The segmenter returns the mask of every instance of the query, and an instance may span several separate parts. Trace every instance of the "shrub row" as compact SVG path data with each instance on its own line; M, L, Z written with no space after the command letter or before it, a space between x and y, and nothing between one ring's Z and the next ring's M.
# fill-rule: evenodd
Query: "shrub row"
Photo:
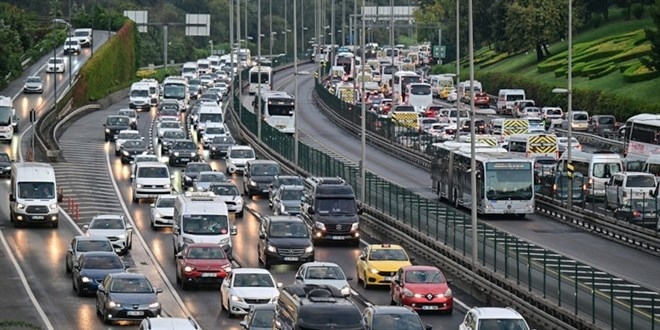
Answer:
M600 78L605 76L609 74L618 70L618 68L616 65L612 64L611 63L608 67L603 70L600 71L595 73L589 74L588 79L591 80Z
M138 38L136 26L132 21L126 20L115 36L109 40L98 50L94 52L94 56L87 61L80 71L79 82L75 85L73 93L73 106L77 107L99 99L105 96L117 88L117 86L124 86L135 79L135 74L138 62L137 49Z
M634 83L649 80L660 77L660 71L651 71L647 68L640 62L640 63L632 65L627 68L623 71L623 80L628 83Z

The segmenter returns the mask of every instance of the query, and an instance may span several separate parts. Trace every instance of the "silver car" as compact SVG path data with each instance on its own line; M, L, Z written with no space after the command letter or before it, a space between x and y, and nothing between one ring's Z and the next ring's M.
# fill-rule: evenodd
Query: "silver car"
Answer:
M96 308L97 314L101 316L105 324L109 324L118 321L138 321L147 317L155 317L160 316L162 308L157 296L163 290L154 288L145 275L137 273L116 273L108 274L98 287L96 295Z
M43 93L43 81L41 77L39 76L31 76L26 79L23 90L23 93Z
M303 284L326 285L336 287L345 296L351 296L351 288L348 281L352 281L352 278L346 276L341 267L334 263L326 262L309 262L301 265L295 276L295 283Z
M169 194L167 195L160 195L152 205L151 203L150 218L151 228L154 230L164 227L173 227L173 220L174 206L177 196L173 194Z
M196 191L207 191L211 185L219 183L228 182L227 177L223 173L215 171L201 171L197 177L194 181L193 185Z
M271 203L269 203L275 215L296 215L300 214L301 208L301 201L304 194L304 186L286 185L282 185L276 192Z

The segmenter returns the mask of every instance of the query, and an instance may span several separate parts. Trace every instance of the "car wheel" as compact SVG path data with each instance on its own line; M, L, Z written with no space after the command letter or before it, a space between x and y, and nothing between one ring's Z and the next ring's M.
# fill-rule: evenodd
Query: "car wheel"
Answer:
M104 137L105 142L108 142L109 140L110 139L106 136L107 137Z
M72 272L72 268L70 264L68 263L70 262L66 262L65 265L66 273L70 273Z
M394 297L390 291L390 304L391 306L395 306L397 304L394 299Z
M139 200L134 194L132 198L133 203L139 204Z
M84 296L84 292L81 290L79 286L75 286L75 289L78 297L82 297Z
M179 270L178 271L178 267L177 266L176 275L176 283L181 285L182 281Z
M370 288L370 285L368 284L367 275L365 271L364 276L362 282L362 286L365 290Z
M52 228L56 229L57 227L58 229L59 223L60 222L56 221L51 224Z
M187 281L183 279L179 279L180 281L182 290L186 291L190 289L190 285Z
M121 154L119 150L115 150L115 156L120 156Z
M231 175L229 168L227 166L226 170L226 174L228 175Z
M604 205L606 210L609 210L610 208L607 196L607 195L606 193L604 200L604 204L606 205Z
M132 236L131 234L128 244L127 249L130 250L132 249Z

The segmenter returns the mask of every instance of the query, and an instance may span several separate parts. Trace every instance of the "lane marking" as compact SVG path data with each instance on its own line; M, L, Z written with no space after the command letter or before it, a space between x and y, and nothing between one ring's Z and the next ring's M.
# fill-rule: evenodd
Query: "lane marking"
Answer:
M35 308L36 308L40 318L45 325L48 330L55 330L55 329L46 315L31 289L26 277L8 244L4 235L0 230L0 241L2 241L3 246L14 267L20 278L21 282L31 301Z

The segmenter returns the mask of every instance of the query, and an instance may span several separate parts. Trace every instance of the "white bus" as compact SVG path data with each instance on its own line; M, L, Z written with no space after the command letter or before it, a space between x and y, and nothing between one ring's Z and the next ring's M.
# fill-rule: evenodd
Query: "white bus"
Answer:
M249 74L249 94L254 94L260 91L270 91L272 88L272 67L264 66L255 66L250 69Z
M433 102L432 88L430 84L426 83L410 83L406 88L406 95L407 104L413 106L417 112L424 112L428 106L432 104Z
M348 52L340 52L335 56L333 66L339 66L343 67L345 74L350 77L353 77L355 73L355 54Z
M394 73L397 71L397 66L387 63L389 64L384 64L380 66L381 71L380 74L381 78L381 82L390 86L392 86L392 81Z
M245 48L247 49L239 49L238 54L238 63L240 63L240 66L245 68L253 66L252 65L251 53L250 49Z
M396 101L397 100L405 102L405 89L407 85L414 83L422 83L422 77L416 73L411 71L399 71L393 74L393 84L392 82L393 92L392 99Z
M660 114L639 114L628 119L624 127L624 155L646 156L660 153Z
M608 182L612 174L623 171L623 163L621 158L618 154L610 152L597 152L591 153L573 150L571 153L571 162L574 168L574 172L578 172L582 173L584 177L588 178L587 190L589 195L596 197L605 197L605 183ZM566 171L567 155L565 151L561 157L558 166L558 171Z
M186 111L189 100L189 94L187 80L182 77L171 76L166 78L162 83L163 89L163 99L173 99L178 101L179 107L179 111Z
M294 107L295 101L294 97L283 91L266 91L257 96L259 97L258 103L264 119L266 123L284 133L293 134L295 128L294 124L295 120L295 116Z
M477 148L476 157L477 197L476 195L477 205L472 205L471 184L471 155L470 148L461 147L460 149L446 148L440 147L434 156L431 170L434 187L445 187L445 194L439 189L439 197L448 199L455 207L462 206L469 208L476 207L479 214L506 214L515 215L522 218L527 214L534 213L535 208L534 189L534 160L530 159L517 157L508 153L505 149L489 147L485 148Z

